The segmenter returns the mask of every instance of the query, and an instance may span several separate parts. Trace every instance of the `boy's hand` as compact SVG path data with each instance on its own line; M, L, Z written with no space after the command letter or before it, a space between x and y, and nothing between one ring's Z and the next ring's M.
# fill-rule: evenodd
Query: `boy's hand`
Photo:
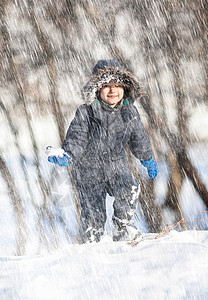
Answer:
M71 157L67 152L60 148L56 149L54 149L50 146L49 145L46 149L46 153L48 156L48 161L52 163L58 164L60 166L69 166L71 163Z
M153 157L150 160L146 161L141 161L141 164L145 167L147 168L148 174L150 178L156 178L158 174L158 167L156 162Z

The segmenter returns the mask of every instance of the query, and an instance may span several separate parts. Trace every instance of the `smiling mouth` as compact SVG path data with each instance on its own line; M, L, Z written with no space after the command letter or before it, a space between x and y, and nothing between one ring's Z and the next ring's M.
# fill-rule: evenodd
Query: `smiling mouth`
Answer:
M113 98L118 97L118 95L108 95L109 98Z

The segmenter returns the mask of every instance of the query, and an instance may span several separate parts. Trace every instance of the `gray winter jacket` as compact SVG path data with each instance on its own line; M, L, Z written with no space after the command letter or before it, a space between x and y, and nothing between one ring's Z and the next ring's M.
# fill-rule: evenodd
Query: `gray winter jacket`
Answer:
M152 148L148 137L140 120L139 114L135 106L127 101L123 107L117 111L111 111L106 110L95 101L95 102L91 104L92 109L90 113L87 104L85 104L79 107L74 118L69 127L66 138L63 144L63 149L71 155L73 160L72 173L75 180L79 182L88 181L96 182L96 180L108 180L118 172L125 172L125 169L128 168L126 149L127 143L135 157L142 161L149 160L152 155Z

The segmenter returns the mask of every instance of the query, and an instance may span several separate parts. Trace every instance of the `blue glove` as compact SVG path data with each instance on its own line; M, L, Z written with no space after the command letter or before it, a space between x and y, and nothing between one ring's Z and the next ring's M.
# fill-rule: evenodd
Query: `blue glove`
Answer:
M71 157L67 152L62 149L54 149L50 146L49 145L46 149L46 153L48 154L48 161L52 163L58 164L60 166L69 166L71 163Z
M55 156L49 156L48 159L49 162L57 164L60 166L69 166L71 163L71 158L67 152L66 151L63 155L63 157Z
M147 168L148 174L150 178L156 178L158 174L158 167L156 162L153 157L150 160L146 161L141 161L141 164L145 167Z

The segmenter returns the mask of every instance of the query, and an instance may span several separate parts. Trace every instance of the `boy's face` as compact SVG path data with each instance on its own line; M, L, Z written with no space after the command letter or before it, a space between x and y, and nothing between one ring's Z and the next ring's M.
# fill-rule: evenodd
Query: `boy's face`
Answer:
M110 82L103 85L100 91L100 95L101 99L107 103L111 106L113 107L123 98L124 94L124 89L122 85L122 84L114 82Z

